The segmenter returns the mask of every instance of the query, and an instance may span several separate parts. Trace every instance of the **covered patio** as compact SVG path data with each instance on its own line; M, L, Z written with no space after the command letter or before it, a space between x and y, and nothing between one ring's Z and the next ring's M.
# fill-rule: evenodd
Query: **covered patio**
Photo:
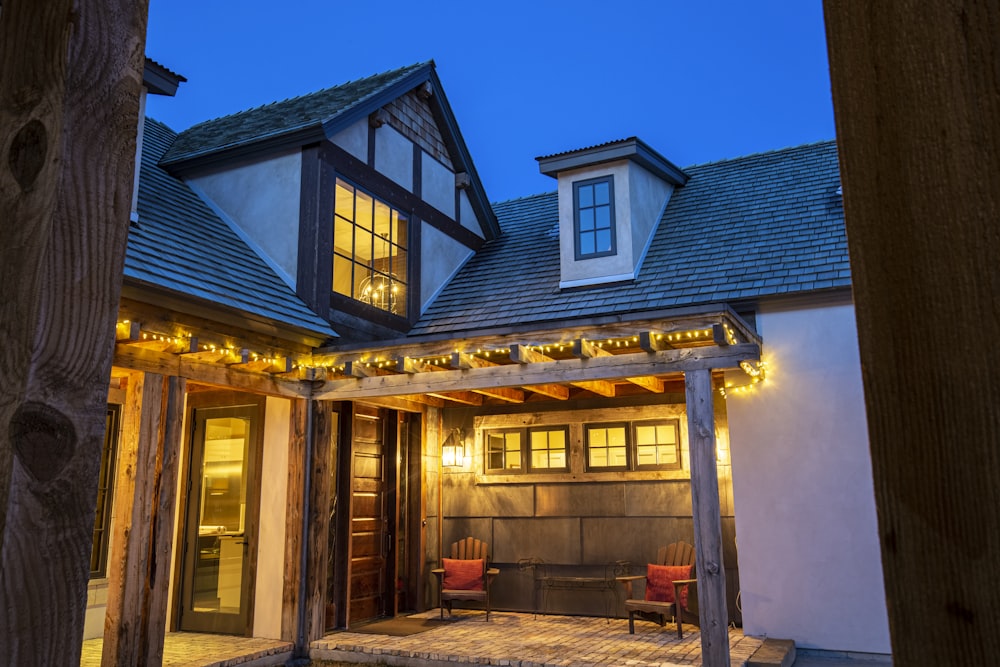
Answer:
M494 611L488 624L482 611L456 609L452 619L419 634L396 636L345 631L328 634L311 644L310 655L314 665L379 664L429 667L459 664L505 665L515 667L546 667L569 665L631 665L637 667L683 665L702 665L701 636L697 627L688 626L682 640L669 627L662 628L653 623L637 623L635 635L628 634L628 619L534 614ZM168 633L165 638L163 666L168 667L264 667L284 665L291 655L292 644L282 641L186 633ZM739 628L729 628L730 664L734 667L746 665L763 644L761 639L745 636ZM81 667L98 667L102 640L85 641ZM415 617L436 619L438 610L430 610ZM763 663L759 654L753 664L781 664L780 660Z

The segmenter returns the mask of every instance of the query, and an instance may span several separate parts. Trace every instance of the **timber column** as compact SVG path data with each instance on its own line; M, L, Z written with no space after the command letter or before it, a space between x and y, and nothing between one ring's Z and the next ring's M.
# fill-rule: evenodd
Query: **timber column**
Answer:
M730 663L725 575L721 535L720 502L715 452L715 432L711 369L699 369L685 372L685 385L689 448L691 463L691 486L696 555L696 569L703 664L707 667L728 667Z

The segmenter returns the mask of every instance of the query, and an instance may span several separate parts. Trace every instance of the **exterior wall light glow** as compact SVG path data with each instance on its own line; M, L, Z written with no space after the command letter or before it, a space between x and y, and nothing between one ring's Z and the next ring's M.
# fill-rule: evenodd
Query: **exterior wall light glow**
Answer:
M449 434L442 445L442 466L454 468L464 466L465 456L465 450L464 439L461 428L454 428Z

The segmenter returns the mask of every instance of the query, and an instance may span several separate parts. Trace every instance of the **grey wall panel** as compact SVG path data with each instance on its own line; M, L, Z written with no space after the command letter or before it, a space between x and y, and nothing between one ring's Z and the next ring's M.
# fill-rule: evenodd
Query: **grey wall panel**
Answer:
M659 547L681 540L694 544L692 517L678 518L648 518L591 518L582 520L583 562L594 563L604 563L617 560L627 560L640 570L635 574L643 574L645 565L654 560Z
M544 518L540 519L495 519L494 524L494 531L496 546L494 552L496 562L516 563L519 559L533 557L540 558L551 563L581 563L580 532L580 520L575 518Z
M542 517L569 516L619 516L625 513L625 482L617 483L561 484L538 485L536 492L536 516Z
M483 518L457 518L449 517L443 520L442 547L442 556L449 556L451 544L467 537L473 537L487 543L491 560L496 560L496 551L491 519L487 517Z
M534 508L534 487L529 485L473 485L474 476L470 475L445 475L442 491L444 515L450 517L470 517L485 516L508 517L532 516Z
M669 517L674 516L692 516L692 511L690 483L687 479L678 481L635 481L627 483L625 487L625 515L634 517L653 516Z

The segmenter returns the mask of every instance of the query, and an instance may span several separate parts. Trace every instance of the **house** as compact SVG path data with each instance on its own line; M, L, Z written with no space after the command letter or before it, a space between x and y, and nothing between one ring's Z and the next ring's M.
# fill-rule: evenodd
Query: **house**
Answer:
M749 634L788 638L807 648L888 654L889 644L835 144L824 142L681 169L635 136L540 158L539 169L554 179L554 192L490 204L432 62L406 67L202 123L178 134L150 118L144 124L136 211L130 234L112 375L87 634L122 637L121 602L145 582L152 593L142 604L165 628L286 639L302 647L326 631L436 605L433 576L444 546L470 534L485 540L501 573L493 605L501 609L604 615L615 602L603 590L539 589L538 564L549 574L600 578L610 563L642 569L661 545L682 539L699 545L699 586L720 628L736 622ZM158 577L135 565L144 539L154 547ZM175 86L183 78L156 67Z

